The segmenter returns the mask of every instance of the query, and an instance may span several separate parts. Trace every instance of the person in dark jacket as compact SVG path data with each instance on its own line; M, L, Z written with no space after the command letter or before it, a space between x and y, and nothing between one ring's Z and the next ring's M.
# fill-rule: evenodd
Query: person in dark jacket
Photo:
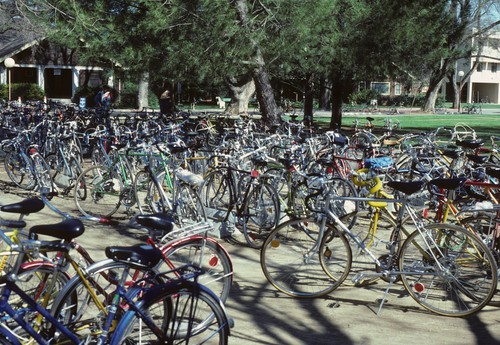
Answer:
M174 101L171 93L170 90L165 90L160 96L159 102L161 114L166 115L171 115L173 114L175 110Z

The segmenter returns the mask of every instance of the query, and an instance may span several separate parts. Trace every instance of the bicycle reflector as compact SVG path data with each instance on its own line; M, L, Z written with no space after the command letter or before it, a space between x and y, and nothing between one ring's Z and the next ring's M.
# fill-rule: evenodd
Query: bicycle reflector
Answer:
M425 287L425 285L421 283L416 283L414 286L414 291L418 293L420 293L424 291Z
M252 178L257 178L259 175L259 171L257 170L251 170L251 174L250 174Z

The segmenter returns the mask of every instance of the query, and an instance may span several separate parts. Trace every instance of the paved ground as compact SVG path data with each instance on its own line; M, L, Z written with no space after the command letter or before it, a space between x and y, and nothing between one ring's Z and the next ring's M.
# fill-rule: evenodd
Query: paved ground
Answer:
M477 315L461 319L441 317L430 314L416 304L404 291L401 285L395 285L391 288L385 305L380 316L375 315L386 285L381 283L365 288L342 287L327 297L310 300L292 299L276 292L266 281L260 269L258 251L228 242L224 242L233 260L235 273L234 282L227 308L235 323L230 340L230 344L315 344L362 345L403 344L407 345L438 344L449 345L476 344L487 345L500 344L500 308L488 307ZM79 240L92 254L95 259L103 257L104 246L129 243L138 243L141 239L141 232L126 227L127 220L123 219L118 226L108 226L91 223L86 223L86 232ZM0 173L0 203L5 204L22 200L27 194L11 188L2 167ZM47 208L38 214L29 215L28 221L31 225L58 221L57 216ZM54 199L54 204L72 213L75 209L72 199ZM10 218L3 213L1 217Z

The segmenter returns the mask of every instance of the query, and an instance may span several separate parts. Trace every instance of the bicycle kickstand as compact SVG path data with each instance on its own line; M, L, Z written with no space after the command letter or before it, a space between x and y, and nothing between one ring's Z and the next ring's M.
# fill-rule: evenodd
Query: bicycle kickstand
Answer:
M392 279L391 280L388 284L381 301L377 312L377 316L380 316L382 309L387 297L389 290L394 282Z

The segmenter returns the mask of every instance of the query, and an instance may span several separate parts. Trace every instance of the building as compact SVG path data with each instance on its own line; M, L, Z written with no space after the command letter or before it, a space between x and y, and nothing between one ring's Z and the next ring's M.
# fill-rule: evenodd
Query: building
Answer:
M484 42L483 49L479 58L479 63L476 68L467 80L462 90L461 101L465 103L487 103L500 104L500 33L496 33L486 38L483 38ZM474 55L468 58L457 61L457 81L460 82L461 71L466 75L472 68L476 59ZM474 41L478 39L476 36L471 43L477 45Z
M4 64L5 59L14 58L15 66L10 70L11 83L34 83L41 87L49 99L68 100L72 98L78 86L85 85L92 87L101 85L103 78L103 69L99 67L79 65L77 54L70 49L52 44L42 37L27 37L21 33L10 30L6 33L0 34L0 84L7 84L9 74ZM109 79L106 83L111 84Z

